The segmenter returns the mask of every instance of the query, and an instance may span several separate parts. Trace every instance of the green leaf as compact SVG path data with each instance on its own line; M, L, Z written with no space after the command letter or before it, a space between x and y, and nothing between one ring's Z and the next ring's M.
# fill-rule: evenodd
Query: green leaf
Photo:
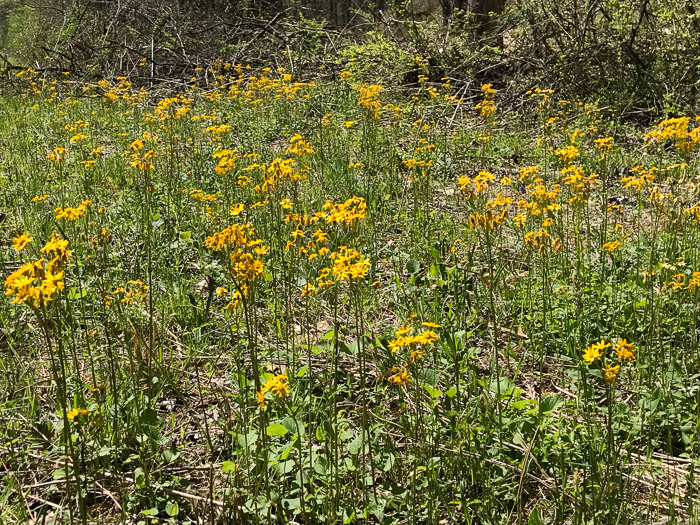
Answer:
M327 474L328 461L325 456L318 456L316 461L314 464L314 471L318 474L323 476Z
M282 461L286 460L288 457L292 449L292 444L291 444L285 448L283 452L279 455L278 459Z
M417 274L420 270L420 264L417 260L411 259L407 262L407 264L406 268L409 274L409 275L413 275Z
M425 387L424 388L433 399L439 398L443 393L443 392L438 389L426 384L427 385L422 385Z
M386 472L390 471L393 467L395 461L395 457L393 453L389 452L385 463L383 467L383 471Z
M284 461L276 465L275 469L278 473L282 475L287 474L294 471L296 465L294 460L287 460L289 461Z
M145 486L145 474L142 468L141 467L137 467L134 471L134 482L136 487L141 488Z
M363 433L359 433L348 446L348 452L353 455L357 455L361 448L363 443Z
M259 437L257 431L252 430L246 434L239 437L238 442L239 447L244 449L247 447L252 447L257 441Z
M284 425L276 423L278 424L271 424L267 426L266 431L267 435L272 436L282 436L287 433L287 429Z
M325 440L325 436L323 431L321 427L319 425L316 430L316 437L318 441L323 441Z
M174 461L179 457L180 453L180 451L176 448L178 447L172 447L163 451L163 456L165 460L165 461L169 463Z
M180 232L179 239L184 242L191 242L192 238L192 232L190 231L182 231L184 232Z
M452 386L452 387L445 392L445 393L449 398L453 398L456 394L457 392L457 388L456 386Z
M150 408L146 408L141 412L140 419L141 423L147 425L153 426L157 426L157 415L156 411Z
M166 505L166 512L169 516L173 517L176 516L179 512L179 508L177 503L173 502L168 502Z
M288 417L281 421L282 424L290 433L295 434L299 432L301 436L305 435L305 427L302 421L296 421L292 418Z
M422 381L433 387L437 386L439 379L439 372L433 369L424 369L426 370L421 370L416 373L416 376Z
M348 344L341 341L337 342L340 348L344 353L354 355L358 354L359 348L359 342L357 338Z
M283 507L287 509L292 510L300 509L301 505L300 498L291 498L289 499L283 499L282 502Z
M495 378L489 383L489 390L493 393L498 394L500 388L500 393L501 397L510 395L514 388L514 384L512 380L507 377L503 376L497 379Z
M549 396L548 396L541 402L539 407L541 415L547 414L551 412L557 408L565 404L565 399L559 394L554 394Z
M229 474L233 473L235 470L235 465L233 461L224 461L221 467L222 472Z

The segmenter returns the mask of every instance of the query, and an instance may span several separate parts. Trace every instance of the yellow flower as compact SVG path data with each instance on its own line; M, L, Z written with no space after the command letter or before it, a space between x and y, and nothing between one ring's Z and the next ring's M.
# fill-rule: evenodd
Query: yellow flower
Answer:
M293 204L291 200L287 198L283 199L282 199L279 204L284 209L291 209L293 206Z
M275 394L280 398L289 395L289 384L287 374L279 374L269 379L265 380L261 386L261 390L257 392L257 396L258 408L261 409L267 402L266 393L271 392Z
M412 381L409 375L406 365L403 370L395 366L391 369L392 375L386 379L389 381L399 385L411 383Z
M409 355L410 359L414 363L421 358L422 358L424 352L421 350L416 350L412 351Z
M633 351L635 347L634 343L630 342L628 343L626 339L621 338L617 340L615 347L615 351L619 361L627 360L632 361L636 360Z
M395 331L395 335L400 336L402 336L410 332L413 329L409 326L402 326L399 330Z
M590 364L603 355L603 350L606 348L611 346L608 342L607 344L603 338L598 343L594 343L586 349L583 355L583 360Z
M618 374L620 369L619 365L612 366L607 364L602 370L604 374L605 381L609 382L613 382Z
M333 275L337 281L349 281L356 279L364 278L369 271L370 263L369 259L363 256L354 249L342 246L338 252L332 253L330 257L334 260L334 264L332 270Z
M361 197L354 196L340 204L334 204L330 201L325 202L323 209L327 211L324 215L327 223L332 224L345 224L351 227L356 222L366 217L368 211L365 199Z
M619 240L616 240L616 241L604 243L603 248L608 251L611 252L615 251L621 244Z
M240 214L244 209L244 204L240 203L239 204L235 204L231 207L229 211L229 215L234 216L236 216Z
M24 232L24 233L12 239L13 243L13 248L18 252L22 251L28 244L32 242L33 238L29 236L28 232Z

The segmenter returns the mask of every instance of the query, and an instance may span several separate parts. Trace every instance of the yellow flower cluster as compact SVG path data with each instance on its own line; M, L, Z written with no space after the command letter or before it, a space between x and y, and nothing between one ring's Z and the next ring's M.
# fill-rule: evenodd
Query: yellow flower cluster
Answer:
M612 252L616 250L621 244L620 240L616 240L611 242L607 242L603 244L603 249L607 250L608 252Z
M255 235L256 232L251 223L249 222L242 225L234 224L219 232L217 232L207 238L204 245L209 249L215 251L220 251L232 246L236 246L247 245Z
M215 168L215 172L220 175L224 175L236 167L236 162L238 158L238 149L219 149L211 156L215 159L219 159L216 167Z
M216 194L206 194L203 190L199 189L192 189L187 193L192 199L197 200L203 202L216 202L220 195ZM186 189L183 189L183 193L187 191Z
M601 155L598 160L603 161L612 148L613 138L611 137L605 137L603 138L595 139L594 142L598 151L600 151Z
M572 144L562 148L558 148L555 150L555 154L562 163L567 165L572 163L574 159L578 158L580 154L578 149L579 148Z
M146 123L161 122L168 120L179 120L186 116L191 110L191 104L195 101L192 99L182 94L172 97L167 97L159 101L153 112L153 116L147 116Z
M635 361L635 356L634 351L635 345L625 339L620 338L616 340L614 350L617 358L618 364L614 365L604 362L601 371L606 382L614 382L620 370L620 364L624 361ZM611 344L602 339L598 342L594 343L584 350L583 356L583 360L592 365L599 358L604 357L605 349L611 347Z
M481 89L483 96L483 100L476 105L475 109L477 109L482 117L486 118L490 118L495 115L497 108L495 102L495 98L496 90L492 87L492 83L481 85Z
M356 97L358 106L365 108L371 112L374 118L378 118L381 113L382 107L381 101L379 99L379 94L385 89L381 86L377 85L371 85L357 84L353 87L357 91Z
M654 183L656 177L655 172L659 170L655 167L650 167L649 169L645 169L645 165L641 164L630 169L630 172L635 174L621 178L621 182L625 183L625 188L635 188L636 191L639 192L646 187Z
M491 210L487 210L484 215L477 213L470 216L468 221L470 230L478 229L482 229L487 231L495 229L498 226L507 218L507 212L504 208L499 215L494 215Z
M530 231L525 234L524 238L526 246L534 248L537 248L539 254L540 253L547 248L551 248L555 253L561 251L562 247L560 239L552 237L549 233L546 228L551 225L551 219L544 222L542 227L535 231Z
M541 214L546 211L554 212L562 208L557 201L561 192L561 187L557 184L550 186L542 184L537 184L531 188L529 193L530 201L520 200L516 203L520 209L525 211L530 215L536 216Z
M73 408L66 414L66 418L77 426L79 423L79 421L75 419L79 416L83 416L83 417L88 415L88 410L84 409L77 408Z
M405 358L409 359L413 365L422 358L427 348L438 340L439 336L431 328L439 328L440 325L430 322L423 322L422 325L414 322L414 326L407 325L402 327L395 331L395 338L388 343L388 347L393 355L402 350L406 352ZM401 367L393 366L387 381L400 385L411 383L412 381L409 374L409 364L407 363ZM417 318L417 314L412 314L413 319Z
M32 300L34 307L43 306L53 298L58 291L64 289L64 274L63 269L71 254L68 248L68 241L61 238L54 232L51 238L40 251L52 259L47 263L44 258L25 264L6 278L5 283L6 290L5 295L14 297L12 303L19 304ZM32 240L26 233L14 240L16 245L25 245Z
M229 258L229 274L237 281L241 295L246 296L250 285L258 279L264 276L264 266L262 261L254 255L263 255L269 251L262 244L262 240L256 237L256 231L250 222L242 225L234 224L208 237L205 242L205 246L214 251L233 250Z
M481 170L474 178L466 176L460 176L458 182L460 186L460 190L464 192L467 198L471 198L488 190L489 185L495 181L495 177L491 172Z
M363 256L354 249L342 246L338 252L333 252L330 256L334 263L332 270L333 275L337 281L350 281L363 278L367 275L370 267L370 263L369 259Z
M666 140L671 140L678 151L684 153L688 153L700 144L700 126L690 129L690 117L679 117L665 120L659 123L656 128L649 132L645 136L645 141L650 144L663 144ZM697 116L695 121L699 120Z
M421 356L425 348L439 339L438 335L432 330L423 330L418 332L417 329L409 326L403 326L395 332L396 337L388 343L389 348L393 354L402 349L407 349L411 351L410 358L414 361ZM423 323L429 327L440 327L433 323ZM411 332L417 332L415 335L411 335Z
M285 152L292 155L299 156L311 154L315 154L315 152L311 146L311 144L303 139L301 135L297 133L290 138L290 145Z
M84 200L80 205L74 208L72 207L60 208L62 207L57 207L54 211L56 214L56 219L67 219L73 221L77 220L83 217L88 209L92 206L92 202L89 200Z
M323 205L323 209L326 210L325 219L328 224L344 224L348 226L352 226L358 221L366 217L368 212L365 198L354 196L340 204L334 204L329 200Z
M281 183L285 181L297 181L306 179L305 171L308 168L304 167L297 171L295 160L291 158L287 159L275 158L270 165L264 164L260 165L256 164L251 164L247 169L260 168L264 176L264 180L263 184L255 186L255 191L265 193L272 191L278 188Z
M53 151L47 154L47 158L50 162L54 162L59 163L64 162L67 151L64 147L56 147Z
M266 394L271 393L281 398L290 394L288 376L285 374L279 374L262 382L260 391L257 392L257 398L258 408L262 409L269 400Z
M526 94L531 98L537 100L537 112L543 113L550 109L551 109L550 96L555 92L551 89L545 89L537 88L533 91L528 91Z
M148 297L147 292L149 287L140 280L138 278L137 280L129 281L125 287L118 287L111 293L114 295L122 295L120 302L126 305L133 304L135 300L146 301ZM103 294L103 296L107 307L111 302L111 298L107 300L107 294Z
M581 202L586 202L588 195L593 187L602 183L601 182L598 175L594 173L586 175L583 167L572 165L562 168L561 173L564 177L563 182L571 191L572 195L567 201L568 203Z
M28 232L25 232L20 235L12 239L13 243L13 248L18 252L22 251L27 245L33 241L33 239Z
M85 128L89 127L89 123L80 119L72 123L68 123L64 126L64 130L65 129L71 133L74 133L81 129L85 129Z
M407 384L412 382L409 373L408 368L405 364L404 367L400 368L395 366L392 367L391 374L387 379L387 381L392 382L398 385Z

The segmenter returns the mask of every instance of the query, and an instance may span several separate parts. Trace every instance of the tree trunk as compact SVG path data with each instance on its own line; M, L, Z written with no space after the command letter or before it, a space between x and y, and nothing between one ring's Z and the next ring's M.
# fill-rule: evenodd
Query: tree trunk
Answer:
M506 0L474 0L472 10L476 17L476 19L481 31L487 30L491 25L491 20L490 13L500 14L504 11Z

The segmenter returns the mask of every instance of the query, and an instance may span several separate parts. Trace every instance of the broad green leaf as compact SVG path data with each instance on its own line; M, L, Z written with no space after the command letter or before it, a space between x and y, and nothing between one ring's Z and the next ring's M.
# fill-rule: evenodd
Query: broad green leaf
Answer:
M444 393L438 389L426 384L427 385L423 385L425 389L432 398L435 399L439 397Z
M349 443L348 448L348 452L353 455L357 455L361 448L363 443L363 435L364 434L360 433Z
M163 451L163 456L166 462L172 462L178 458L180 454L180 452L176 447L172 447Z
M554 394L546 397L540 404L540 414L547 414L551 412L557 408L565 404L565 399L559 394Z
M284 425L276 423L278 424L271 424L267 426L266 431L267 435L272 436L282 436L286 434L288 430Z
M166 505L166 512L169 516L173 517L176 516L179 512L179 508L177 503L173 502L168 502Z

